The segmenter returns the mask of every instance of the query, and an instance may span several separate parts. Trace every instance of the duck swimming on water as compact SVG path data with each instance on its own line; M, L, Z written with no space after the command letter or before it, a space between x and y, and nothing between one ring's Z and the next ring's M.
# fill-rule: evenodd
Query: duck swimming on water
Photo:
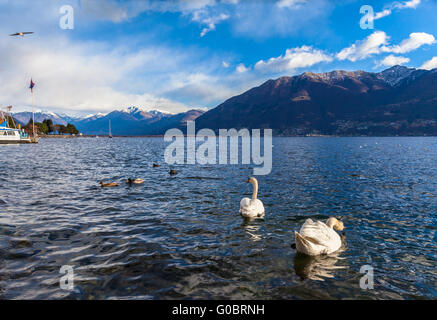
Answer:
M103 182L105 181L101 181L100 184L102 188L109 187L118 187L119 185L119 184L114 182L108 183Z
M143 184L144 182L144 180L142 179L138 179L140 178L132 179L130 178L126 180L126 183L131 184Z

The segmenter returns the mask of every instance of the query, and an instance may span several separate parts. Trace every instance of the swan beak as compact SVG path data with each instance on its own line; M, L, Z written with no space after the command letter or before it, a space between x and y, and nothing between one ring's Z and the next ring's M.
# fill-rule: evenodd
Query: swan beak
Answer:
M248 179L247 178L246 183L249 183L250 181L250 179Z

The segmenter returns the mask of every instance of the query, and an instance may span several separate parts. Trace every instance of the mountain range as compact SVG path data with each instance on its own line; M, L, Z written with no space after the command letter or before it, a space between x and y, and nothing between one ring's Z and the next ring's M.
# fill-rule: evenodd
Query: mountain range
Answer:
M113 135L139 136L142 135L162 135L167 130L171 128L178 128L183 129L187 121L194 120L205 112L200 110L191 110L183 113L175 114L168 113L156 110L147 111L139 107L130 107L122 110L116 110L106 114L96 114L83 117L71 117L50 112L45 112L41 111L35 112L35 122L41 122L46 119L51 119L54 124L60 124L65 125L68 123L74 124L79 131L86 135L107 135L109 132L109 123L111 123L111 130ZM28 123L32 116L32 112L21 112L13 114L14 118L23 125Z
M97 114L82 118L77 118L51 113L35 113L35 120L39 122L45 119L51 119L56 124L73 123L82 134L102 135L107 134L110 120L113 135L159 135L171 128L184 128L187 121L196 119L196 128L210 128L216 130L223 128L271 128L276 135L399 135L437 135L437 68L431 71L395 66L379 73L360 71L334 71L326 73L305 73L295 76L269 80L260 86L251 89L240 95L231 98L210 111L192 110L184 113L174 114L158 111L147 111L143 108L135 107L114 111L107 114ZM30 112L14 113L14 118L22 123L27 123L31 116Z
M334 135L437 135L437 69L428 71L396 66L378 73L337 71L317 74L308 72L292 77L282 77L276 80L270 80L259 86L226 101L217 107L207 112L196 120L196 127L216 129L223 128L272 128L275 135L309 135L313 134Z

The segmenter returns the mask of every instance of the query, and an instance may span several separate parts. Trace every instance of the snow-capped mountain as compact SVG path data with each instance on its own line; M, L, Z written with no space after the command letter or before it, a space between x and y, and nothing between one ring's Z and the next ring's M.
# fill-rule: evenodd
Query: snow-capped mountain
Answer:
M337 84L343 81L347 81L349 79L354 79L360 81L367 82L371 81L374 82L379 80L391 86L395 86L402 82L405 79L413 76L414 75L420 75L427 71L423 70L419 70L402 66L394 66L379 73L371 73L363 71L352 71L336 70L324 73L318 73L306 72L299 76L302 79L306 79L318 81L331 84Z
M168 129L181 127L186 121L195 119L199 116L204 113L203 111L193 110L183 113L177 114L173 114L157 110L148 111L147 109L138 107L130 107L119 110L115 110L105 115L92 115L73 123L82 134L99 135L103 135L108 134L109 126L109 121L111 121L112 135L146 135L163 134Z
M106 114L102 113L99 113L95 114L90 114L84 117L78 119L95 119L100 118L106 116Z
M133 106L120 110L120 111L127 114L131 115L137 119L139 120L168 117L172 115L174 114L168 112L157 110L158 109L153 110L149 110L145 108Z
M231 98L215 108L210 110L196 120L196 128L208 128L217 130L221 128L271 128L275 134L290 135L322 134L331 135L437 135L437 70L420 70L399 66L395 66L378 73L359 71L336 71L318 74L309 72L291 77L284 77L274 80L269 80L258 87L251 89L240 95Z
M139 107L129 107L122 109L113 111L105 114L103 113L92 114L82 117L74 117L64 114L59 114L52 112L39 110L35 112L35 122L41 122L47 119L51 119L54 124L66 125L70 123L75 125L81 133L95 135L104 135L108 133L109 125L109 120L111 120L112 132L115 135L144 135L163 134L167 129L175 127L177 128L182 126L184 122L195 119L205 112L194 109L185 113L175 114L159 110L149 110ZM32 112L19 112L13 114L14 118L23 125L27 124L32 117Z
M52 120L54 124L67 125L67 124L72 122L72 118L70 117L64 116L64 117L52 112L48 111L37 110L34 114L35 118L35 122L41 122L47 119L48 119ZM32 117L32 112L19 112L17 113L13 113L13 117L17 120L22 124L24 125L28 123Z
M413 73L417 71L416 69L402 66L394 66L377 74L378 78L384 81L392 86L395 86L408 77L410 77Z

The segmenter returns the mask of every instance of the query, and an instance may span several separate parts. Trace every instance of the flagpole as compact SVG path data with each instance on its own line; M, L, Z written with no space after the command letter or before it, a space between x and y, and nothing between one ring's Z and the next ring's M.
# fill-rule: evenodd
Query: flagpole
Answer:
M35 104L34 100L34 96L33 89L31 90L32 98L32 127L33 137L35 137L35 127L34 110L34 104Z
M35 85L32 79L31 77L31 79L30 86L32 98L32 134L34 139L35 137L35 122L34 109L35 105L34 94L33 89Z

